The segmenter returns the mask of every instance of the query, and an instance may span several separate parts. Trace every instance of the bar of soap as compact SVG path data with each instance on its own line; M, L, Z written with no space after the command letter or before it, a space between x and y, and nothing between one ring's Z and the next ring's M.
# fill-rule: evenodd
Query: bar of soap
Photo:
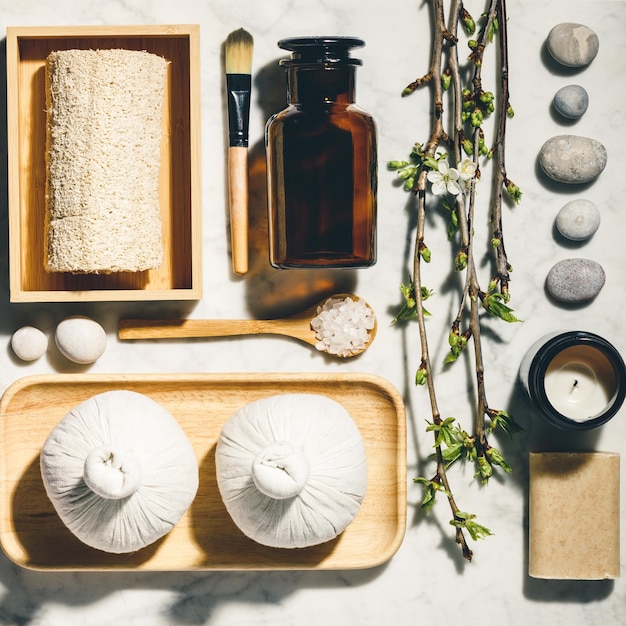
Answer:
M549 579L596 580L619 578L620 573L620 454L608 452L531 453L529 459L529 576L536 578Z

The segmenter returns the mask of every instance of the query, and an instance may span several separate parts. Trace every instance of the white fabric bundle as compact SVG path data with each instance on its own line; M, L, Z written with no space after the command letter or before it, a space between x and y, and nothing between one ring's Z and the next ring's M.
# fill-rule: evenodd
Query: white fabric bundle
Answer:
M216 472L219 489L227 510L237 526L245 535L263 545L281 548L300 548L319 544L335 538L353 521L360 508L367 486L367 465L362 437L356 425L344 407L328 397L314 394L281 394L249 403L232 416L224 426L216 447Z
M159 267L162 261L162 241L159 193L159 180L162 112L165 90L167 61L161 57L147 52L121 49L101 50L78 49L51 52L46 61L47 136L46 141L47 176L46 182L45 265L48 271L82 273L107 273L123 271L140 271Z
M52 431L44 444L40 457L41 474L47 494L62 521L76 537L89 546L111 553L133 552L152 543L169 532L180 519L194 499L198 486L198 466L193 447L175 418L162 406L147 396L128 390L114 390L93 396L70 411Z

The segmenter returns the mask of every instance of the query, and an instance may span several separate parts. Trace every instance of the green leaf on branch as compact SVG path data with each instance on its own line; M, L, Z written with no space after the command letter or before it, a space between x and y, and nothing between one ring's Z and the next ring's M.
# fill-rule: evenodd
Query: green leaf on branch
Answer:
M434 447L440 447L443 461L446 469L459 460L475 460L476 456L476 452L474 444L474 439L467 434L456 422L455 417L449 417L438 423L434 423L428 422L427 432L431 431L437 433L435 440Z
M521 321L513 314L513 309L508 306L504 301L506 298L505 294L498 292L486 293L482 300L482 304L486 311L493 317L495 317L510 323Z
M489 28L488 35L489 42L492 42L494 37L496 33L499 29L499 23L497 19L498 18L494 18Z
M453 430L455 419L454 417L449 417L438 423L428 422L427 420L428 425L425 432L436 432L437 435L434 446L440 446L443 444L450 445L456 441L456 439Z
M392 324L399 322L416 319L417 315L417 304L415 294L415 287L412 281L407 284L401 284L400 289L405 301L398 312L392 320ZM420 295L422 302L426 300L433 295L433 291L424 286L420 287ZM430 314L422 305L422 308L424 315L429 316Z
M467 346L469 336L467 333L459 334L458 330L454 329L450 331L448 338L448 342L450 346L450 351L444 361L444 364L449 364L455 362L460 356Z
M518 186L511 181L507 179L505 182L506 190L508 194L515 203L518 204L521 202L522 196L522 192Z
M493 469L491 464L485 456L482 455L477 457L476 461L478 469L474 476L476 478L480 478L482 484L487 484L493 473Z
M485 452L488 461L492 466L496 465L500 467L507 473L512 473L512 468L508 464L502 454L496 448L490 447Z
M455 267L456 271L462 271L467 268L468 257L467 253L464 251L459 251L455 258Z
M411 281L407 284L400 284L400 290L405 300L404 303L392 321L392 325L400 321L405 321L415 319L417 315L417 311L415 297L415 293L413 281Z
M511 436L516 433L521 432L524 430L507 411L499 410L500 411L491 410L487 413L490 419L490 423L487 427L487 432L490 433L499 428Z
M476 516L465 512L457 511L454 519L450 521L451 525L458 528L463 528L467 530L473 540L475 541L482 538L493 535L493 533L486 527L474 521Z
M445 92L446 91L450 88L451 84L451 74L449 70L446 71L441 74L441 80L442 88Z
M432 170L438 170L439 164L438 160L431 157L424 157L422 162L424 166ZM443 154L438 157L443 160L447 157L447 154Z
M441 484L433 480L430 480L423 477L414 478L414 482L423 485L423 496L421 504L421 507L428 513L434 504L437 493L441 493L447 497L452 496Z
M473 36L476 30L476 25L475 21L469 12L464 8L462 8L460 14L461 21L466 34L469 36Z
M442 457L445 464L446 469L450 467L454 463L459 460L460 460L466 456L465 446L460 442L456 442L442 450Z
M416 386L421 386L425 385L428 379L428 372L425 367L421 367L417 369L415 377L415 382Z

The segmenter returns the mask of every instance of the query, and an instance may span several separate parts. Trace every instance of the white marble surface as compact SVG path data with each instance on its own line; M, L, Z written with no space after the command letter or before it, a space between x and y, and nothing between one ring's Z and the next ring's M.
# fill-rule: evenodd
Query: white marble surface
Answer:
M488 323L486 338L487 385L491 403L514 413L527 430L512 441L498 441L514 468L514 474L480 489L469 470L452 472L460 502L496 533L474 545L475 562L466 565L452 541L446 506L441 502L427 520L418 508L420 490L411 480L425 469L433 439L423 431L429 412L424 392L411 384L418 359L416 327L390 328L393 310L400 301L398 284L406 279L409 260L407 195L396 188L383 163L404 156L414 141L425 139L428 131L427 92L403 99L398 95L406 84L426 71L428 54L428 2L385 3L372 0L274 0L141 1L137 0L0 0L0 25L200 23L201 54L204 298L196 304L18 305L8 303L5 174L2 180L0 331L5 348L0 351L0 383L2 390L19 377L35 373L87 371L98 372L360 371L381 374L396 385L406 399L408 418L408 525L401 549L387 564L370 570L329 572L90 573L48 573L23 570L0 555L0 623L22 625L88 624L93 625L298 624L453 624L618 624L626 622L626 581L600 582L537 581L527 577L527 449L592 448L626 453L626 409L601 430L586 437L567 436L541 427L516 385L517 368L526 348L544 333L561 328L591 330L600 333L625 353L623 280L626 252L623 242L625 160L623 156L626 44L623 34L626 3L597 0L509 1L512 102L516 111L507 137L509 174L524 191L522 204L505 212L508 252L513 268L512 303L523 324ZM247 279L231 275L226 233L223 107L220 47L228 33L242 25L255 36L254 72L258 89L251 116L252 202L257 236L263 238L264 187L262 153L264 119L282 106L282 77L275 65L281 54L275 43L281 37L310 34L351 34L366 39L358 81L357 101L374 115L379 125L379 261L373 269L327 276L273 271L267 265L262 244ZM342 363L325 359L303 345L280 338L123 344L115 336L117 318L131 314L186 314L196 317L250 317L284 312L285 293L299 301L336 287L352 287L375 307L381 326L373 347L361 358ZM86 313L101 321L110 336L107 352L89 368L74 368L52 350L35 364L21 364L10 355L10 333L29 322L50 334L67 313ZM608 167L594 185L568 191L546 182L537 172L536 156L545 138L564 132L582 133L604 142L609 153ZM564 308L547 299L544 278L554 262L569 256L587 256L604 265L608 281L597 299L586 307ZM543 45L550 27L565 20L590 25L600 36L600 54L584 72L560 71L547 60ZM445 323L457 300L447 276L449 255L441 221L434 219L429 243L435 256L428 281L438 294L431 302L431 345L438 361L446 352ZM566 200L587 196L602 210L602 224L592 241L568 245L554 235L553 219ZM555 90L571 82L580 82L591 96L588 112L577 124L564 123L552 114L550 103ZM467 368L461 363L439 380L443 415L468 416ZM626 504L626 481L622 482L622 518ZM467 8L479 12L483 3L471 1Z

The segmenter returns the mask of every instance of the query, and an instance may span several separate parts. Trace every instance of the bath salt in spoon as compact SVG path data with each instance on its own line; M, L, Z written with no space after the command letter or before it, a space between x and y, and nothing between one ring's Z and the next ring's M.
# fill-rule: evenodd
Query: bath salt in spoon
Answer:
M326 353L343 358L355 356L367 349L374 339L377 331L377 322L374 312L364 300L352 294L336 294L301 312L287 318L267 320L205 320L189 319L167 320L135 319L123 319L119 321L118 335L121 340L139 339L202 338L265 334L273 334L291 337L307 343Z

